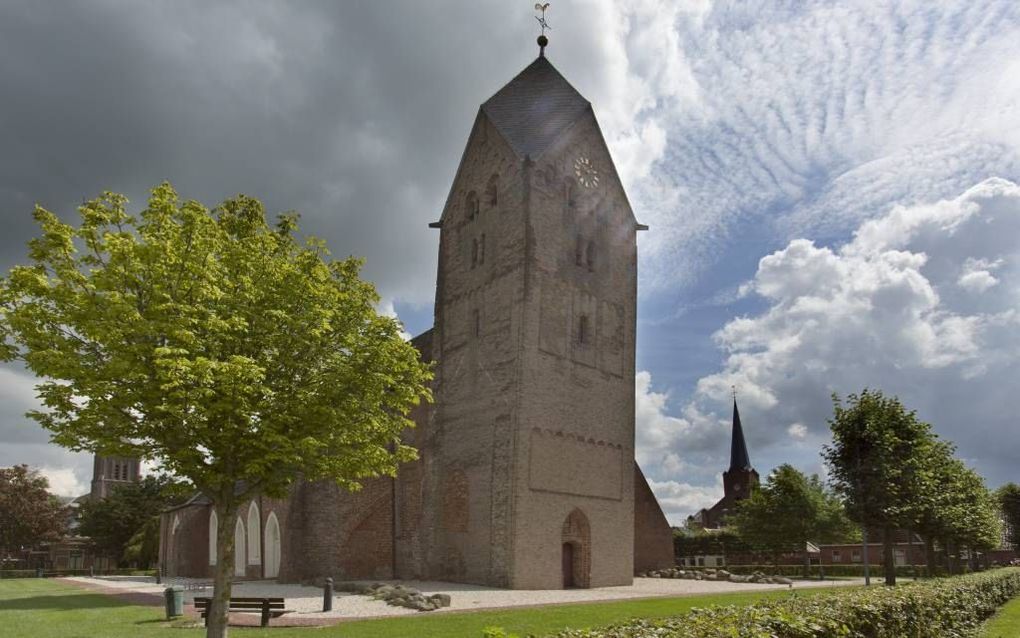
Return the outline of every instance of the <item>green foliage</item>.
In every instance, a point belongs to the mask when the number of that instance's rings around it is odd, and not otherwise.
[[[1020,548],[1020,485],[1013,483],[1007,483],[996,490],[995,497],[998,507],[1002,513],[1009,533],[1008,541],[1014,548]]]
[[[428,394],[429,369],[413,346],[402,339],[398,322],[375,312],[379,299],[372,285],[359,279],[359,259],[332,260],[320,239],[297,239],[297,215],[285,214],[270,226],[260,201],[240,194],[211,211],[197,201],[181,201],[169,183],[154,188],[146,208],[136,217],[128,214],[124,196],[109,192],[79,207],[80,225],[73,227],[39,206],[34,212],[42,234],[30,243],[31,265],[15,267],[0,285],[0,359],[21,359],[42,380],[36,387],[45,409],[30,413],[60,444],[72,449],[157,460],[166,471],[186,479],[212,500],[224,521],[233,519],[238,504],[256,493],[282,497],[294,481],[328,479],[348,489],[358,489],[366,477],[395,474],[398,464],[416,457],[414,449],[402,443],[401,432],[414,424],[405,415]],[[233,557],[233,535],[224,524],[218,541],[217,600],[229,591],[228,565]],[[214,615],[209,632],[222,636],[226,616]]]
[[[880,392],[865,389],[860,395],[849,395],[846,406],[834,395],[834,416],[829,422],[833,436],[833,444],[823,447],[823,455],[828,464],[833,485],[846,498],[849,515],[859,524],[878,527],[887,526],[898,527],[905,523],[924,490],[922,478],[927,448],[934,443],[935,437],[929,425],[918,420],[914,411],[907,411],[898,399],[886,397]]]
[[[760,488],[738,504],[736,512],[729,518],[729,523],[735,533],[754,548],[772,551],[803,551],[807,542],[828,543],[845,541],[853,536],[854,526],[847,516],[841,500],[827,489],[817,475],[808,477],[787,463],[775,469]]]
[[[727,529],[717,532],[707,532],[703,530],[692,531],[674,529],[674,551],[677,558],[691,557],[702,555],[724,555],[736,553],[745,553],[753,551],[753,547],[732,531]]]
[[[145,476],[140,481],[117,486],[105,499],[84,502],[79,509],[79,533],[91,538],[99,551],[122,562],[133,561],[146,566],[155,562],[158,552],[159,513],[183,498],[185,485],[166,476]],[[131,542],[141,532],[141,537],[136,539],[131,556],[126,555],[126,551]]]
[[[902,638],[957,638],[975,636],[982,622],[1014,596],[1020,595],[1020,569],[1003,569],[984,573],[890,587],[844,590],[838,590],[817,595],[765,601],[742,607],[731,606],[696,609],[690,613],[661,620],[636,620],[593,630],[566,630],[553,635],[557,638]]]
[[[48,490],[48,480],[24,464],[7,468],[0,468],[0,567],[10,553],[18,551],[21,547],[34,547],[47,542],[59,540],[66,532],[68,511]]]

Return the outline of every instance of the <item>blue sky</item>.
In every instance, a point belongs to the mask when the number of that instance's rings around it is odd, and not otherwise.
[[[937,428],[992,485],[1015,479],[1020,447],[1009,390],[1020,383],[1020,195],[1012,184],[1020,182],[1020,5],[1013,0],[882,2],[686,2],[639,0],[628,3],[561,1],[549,9],[551,62],[592,102],[639,220],[652,226],[641,238],[637,369],[638,457],[673,522],[718,498],[728,447],[729,387],[737,385],[752,460],[763,475],[782,461],[819,472],[831,391],[846,394],[870,385],[897,394]],[[271,210],[299,209],[306,230],[325,238],[338,254],[364,255],[366,272],[412,334],[431,325],[437,238],[425,225],[438,217],[477,106],[534,58],[536,27],[529,2],[239,3],[153,2],[128,5],[96,0],[57,9],[32,2],[4,4],[0,17],[0,208],[9,229],[0,240],[0,266],[19,262],[32,230],[27,218],[35,201],[67,217],[82,198],[110,188],[142,202],[147,188],[169,178],[184,195],[212,203],[239,191],[261,197]],[[40,464],[64,493],[84,489],[89,459],[49,446],[45,433],[19,415],[32,405],[31,378],[6,367],[0,397],[0,463]]]

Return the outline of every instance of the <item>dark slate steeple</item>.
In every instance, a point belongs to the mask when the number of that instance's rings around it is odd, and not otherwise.
[[[741,470],[752,470],[742,428],[739,412],[735,398],[734,397],[733,409],[732,430],[730,471]]]

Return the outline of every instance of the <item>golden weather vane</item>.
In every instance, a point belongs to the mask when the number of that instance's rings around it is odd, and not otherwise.
[[[535,3],[535,10],[541,12],[541,16],[534,16],[539,23],[542,29],[542,34],[543,36],[546,29],[552,30],[550,25],[546,22],[545,13],[551,4],[547,2],[543,4],[541,3]]]

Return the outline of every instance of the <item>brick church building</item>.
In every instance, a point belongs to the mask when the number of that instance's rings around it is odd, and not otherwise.
[[[239,578],[274,578],[291,582],[330,576],[339,579],[426,578],[521,589],[627,585],[636,572],[674,565],[671,530],[635,459],[635,346],[637,279],[636,232],[647,229],[636,221],[591,106],[548,61],[543,36],[539,57],[483,104],[477,113],[440,220],[430,225],[440,234],[434,327],[412,340],[424,360],[434,362],[434,404],[419,406],[411,416],[418,426],[405,435],[421,459],[402,466],[396,478],[372,478],[355,494],[326,482],[300,482],[286,499],[254,498],[235,520],[221,521],[201,494],[162,515],[160,562],[166,576],[210,577],[217,560],[214,534],[219,525],[233,526],[237,547],[234,574]]]

